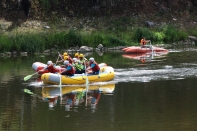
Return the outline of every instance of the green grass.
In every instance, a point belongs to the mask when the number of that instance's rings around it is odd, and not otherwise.
[[[192,34],[197,35],[197,30],[191,30],[187,32],[179,29],[171,25],[162,25],[158,27],[153,28],[143,27],[139,27],[129,26],[129,19],[124,17],[120,19],[115,19],[111,21],[112,23],[107,26],[109,28],[103,28],[99,30],[91,30],[87,31],[82,29],[76,30],[62,30],[56,29],[59,27],[54,26],[50,31],[30,32],[26,31],[25,33],[18,30],[5,34],[0,35],[0,52],[15,51],[25,51],[29,53],[42,52],[47,49],[52,49],[50,48],[59,49],[68,49],[69,47],[82,46],[90,46],[95,48],[99,44],[103,44],[104,47],[127,46],[125,45],[139,45],[139,42],[142,37],[151,40],[152,44],[167,43],[171,43],[188,39],[188,34]]]

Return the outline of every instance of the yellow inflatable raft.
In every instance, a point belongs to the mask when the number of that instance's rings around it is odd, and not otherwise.
[[[96,82],[101,82],[108,81],[112,80],[115,76],[114,69],[110,66],[104,66],[100,68],[100,72],[99,75],[88,75],[86,76],[86,74],[75,74],[75,75],[71,77],[63,75],[56,74],[50,73],[46,73],[41,76],[41,80],[42,80],[44,84],[54,84],[58,85],[60,82],[60,76],[61,78],[62,85],[71,84],[85,84],[86,82],[86,78],[87,76],[88,78],[89,83]]]

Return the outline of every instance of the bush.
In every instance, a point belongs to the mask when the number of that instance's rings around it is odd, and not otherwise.
[[[143,28],[137,28],[134,32],[133,38],[135,42],[138,42],[142,39],[140,38],[146,37],[144,38],[148,39],[152,40],[153,38],[153,33],[149,30],[151,29]]]
[[[164,34],[165,33],[164,43],[165,41],[166,43],[169,42],[170,43],[178,41],[185,40],[188,36],[189,35],[185,32],[178,30],[171,26],[167,26],[169,27],[165,30]]]
[[[154,32],[153,35],[153,42],[160,43],[162,43],[165,37],[165,34],[162,32]]]
[[[4,35],[0,35],[0,50],[1,52],[5,52],[11,50],[12,44],[12,42],[10,38]]]

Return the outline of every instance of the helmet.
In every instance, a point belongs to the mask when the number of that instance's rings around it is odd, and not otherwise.
[[[80,54],[79,57],[84,57],[84,55],[82,54]]]
[[[47,64],[47,65],[51,65],[52,63],[52,61],[48,61]]]
[[[68,58],[68,56],[64,56],[64,60],[67,60]]]
[[[77,58],[73,58],[73,61],[76,62],[77,62]]]
[[[65,60],[64,63],[66,65],[70,64],[69,63],[69,61]]]
[[[66,51],[65,53],[64,51],[63,56],[67,56],[68,55]]]
[[[93,62],[94,60],[94,58],[92,57],[88,60]]]
[[[79,53],[75,53],[75,57],[78,57],[79,55]]]

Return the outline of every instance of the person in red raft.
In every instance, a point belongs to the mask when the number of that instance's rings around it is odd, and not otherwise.
[[[46,71],[47,70],[49,71],[47,72],[54,73],[58,73],[58,70],[54,65],[52,61],[48,61],[47,64],[47,66],[41,70],[39,71],[38,72],[38,73],[42,73]]]
[[[141,48],[142,47],[143,47],[148,43],[146,42],[150,42],[150,40],[146,40],[144,36],[140,41]]]
[[[89,60],[89,67],[85,70],[88,71],[89,69],[93,69],[92,70],[93,75],[98,75],[100,70],[100,67],[99,66],[95,61],[93,57],[92,56]]]
[[[74,76],[75,72],[75,70],[73,66],[69,63],[70,62],[66,60],[65,62],[64,60],[65,70],[61,72],[61,75],[66,75],[72,77],[70,76]]]

